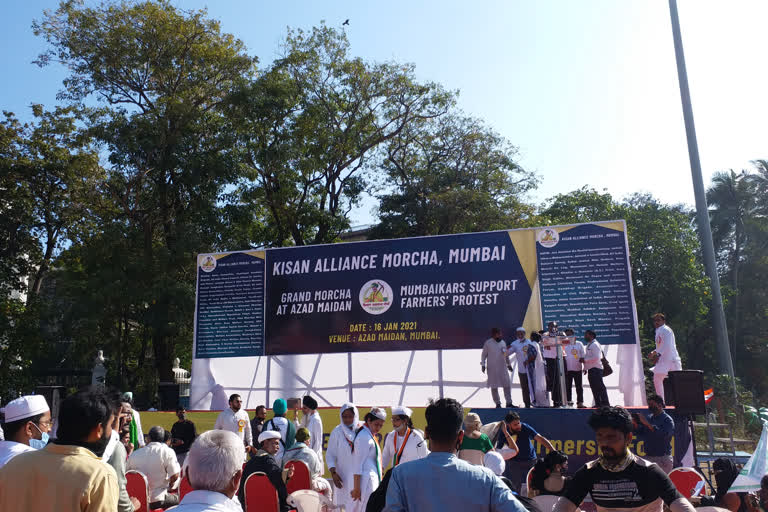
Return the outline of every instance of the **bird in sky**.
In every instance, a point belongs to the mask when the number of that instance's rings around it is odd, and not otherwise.
[[[343,22],[342,26],[343,25],[344,26],[349,25],[349,21],[351,20],[347,19]]]

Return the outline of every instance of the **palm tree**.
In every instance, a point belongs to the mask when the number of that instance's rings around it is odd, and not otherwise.
[[[733,350],[738,340],[739,314],[739,271],[745,245],[747,244],[749,232],[746,225],[751,217],[756,214],[757,206],[756,188],[747,172],[743,170],[738,173],[730,169],[728,172],[717,172],[712,178],[712,182],[707,192],[707,200],[714,244],[721,257],[721,267],[729,277],[729,281],[734,291],[731,324],[733,333],[731,346]]]

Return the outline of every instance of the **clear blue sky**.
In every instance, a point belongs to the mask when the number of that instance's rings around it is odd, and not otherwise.
[[[694,203],[666,0],[629,1],[505,0],[479,2],[394,0],[387,2],[289,0],[281,2],[231,0],[177,1],[182,8],[208,7],[210,15],[222,21],[223,30],[235,34],[264,65],[274,58],[287,26],[308,28],[323,20],[336,27],[349,17],[347,32],[354,53],[370,60],[414,62],[420,79],[440,82],[448,89],[460,89],[460,106],[468,113],[482,118],[520,149],[520,164],[541,174],[543,184],[532,196],[536,201],[586,185],[606,189],[619,198],[636,191],[649,191],[666,203]],[[768,158],[768,108],[765,25],[768,20],[768,2],[761,0],[730,2],[679,0],[680,16],[705,182],[716,170],[747,168],[751,159]],[[4,2],[0,8],[0,65],[4,78],[0,84],[0,107],[27,119],[31,102],[53,105],[65,71],[54,67],[40,69],[30,63],[45,45],[31,33],[30,23],[46,8],[56,8],[57,1]],[[372,222],[370,201],[355,214],[355,223]]]

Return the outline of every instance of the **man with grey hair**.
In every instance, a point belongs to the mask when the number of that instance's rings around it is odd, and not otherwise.
[[[197,437],[191,446],[186,459],[186,470],[188,479],[193,490],[184,496],[178,507],[174,508],[174,512],[243,512],[235,496],[239,488],[243,472],[244,454],[242,441],[235,433],[222,430],[210,430]]]
[[[150,442],[145,446],[135,451],[128,459],[127,469],[142,472],[148,480],[149,494],[149,508],[152,510],[160,508],[164,509],[179,503],[178,495],[169,493],[179,478],[180,468],[175,453],[165,442],[165,429],[159,426],[155,426],[150,429],[148,434]]]

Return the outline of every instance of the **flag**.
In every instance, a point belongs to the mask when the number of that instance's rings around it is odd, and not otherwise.
[[[713,399],[714,395],[713,388],[704,391],[704,395],[705,403],[708,404]]]
[[[762,477],[768,472],[768,422],[764,422],[761,436],[756,449],[731,486],[728,492],[749,492],[759,490]]]

